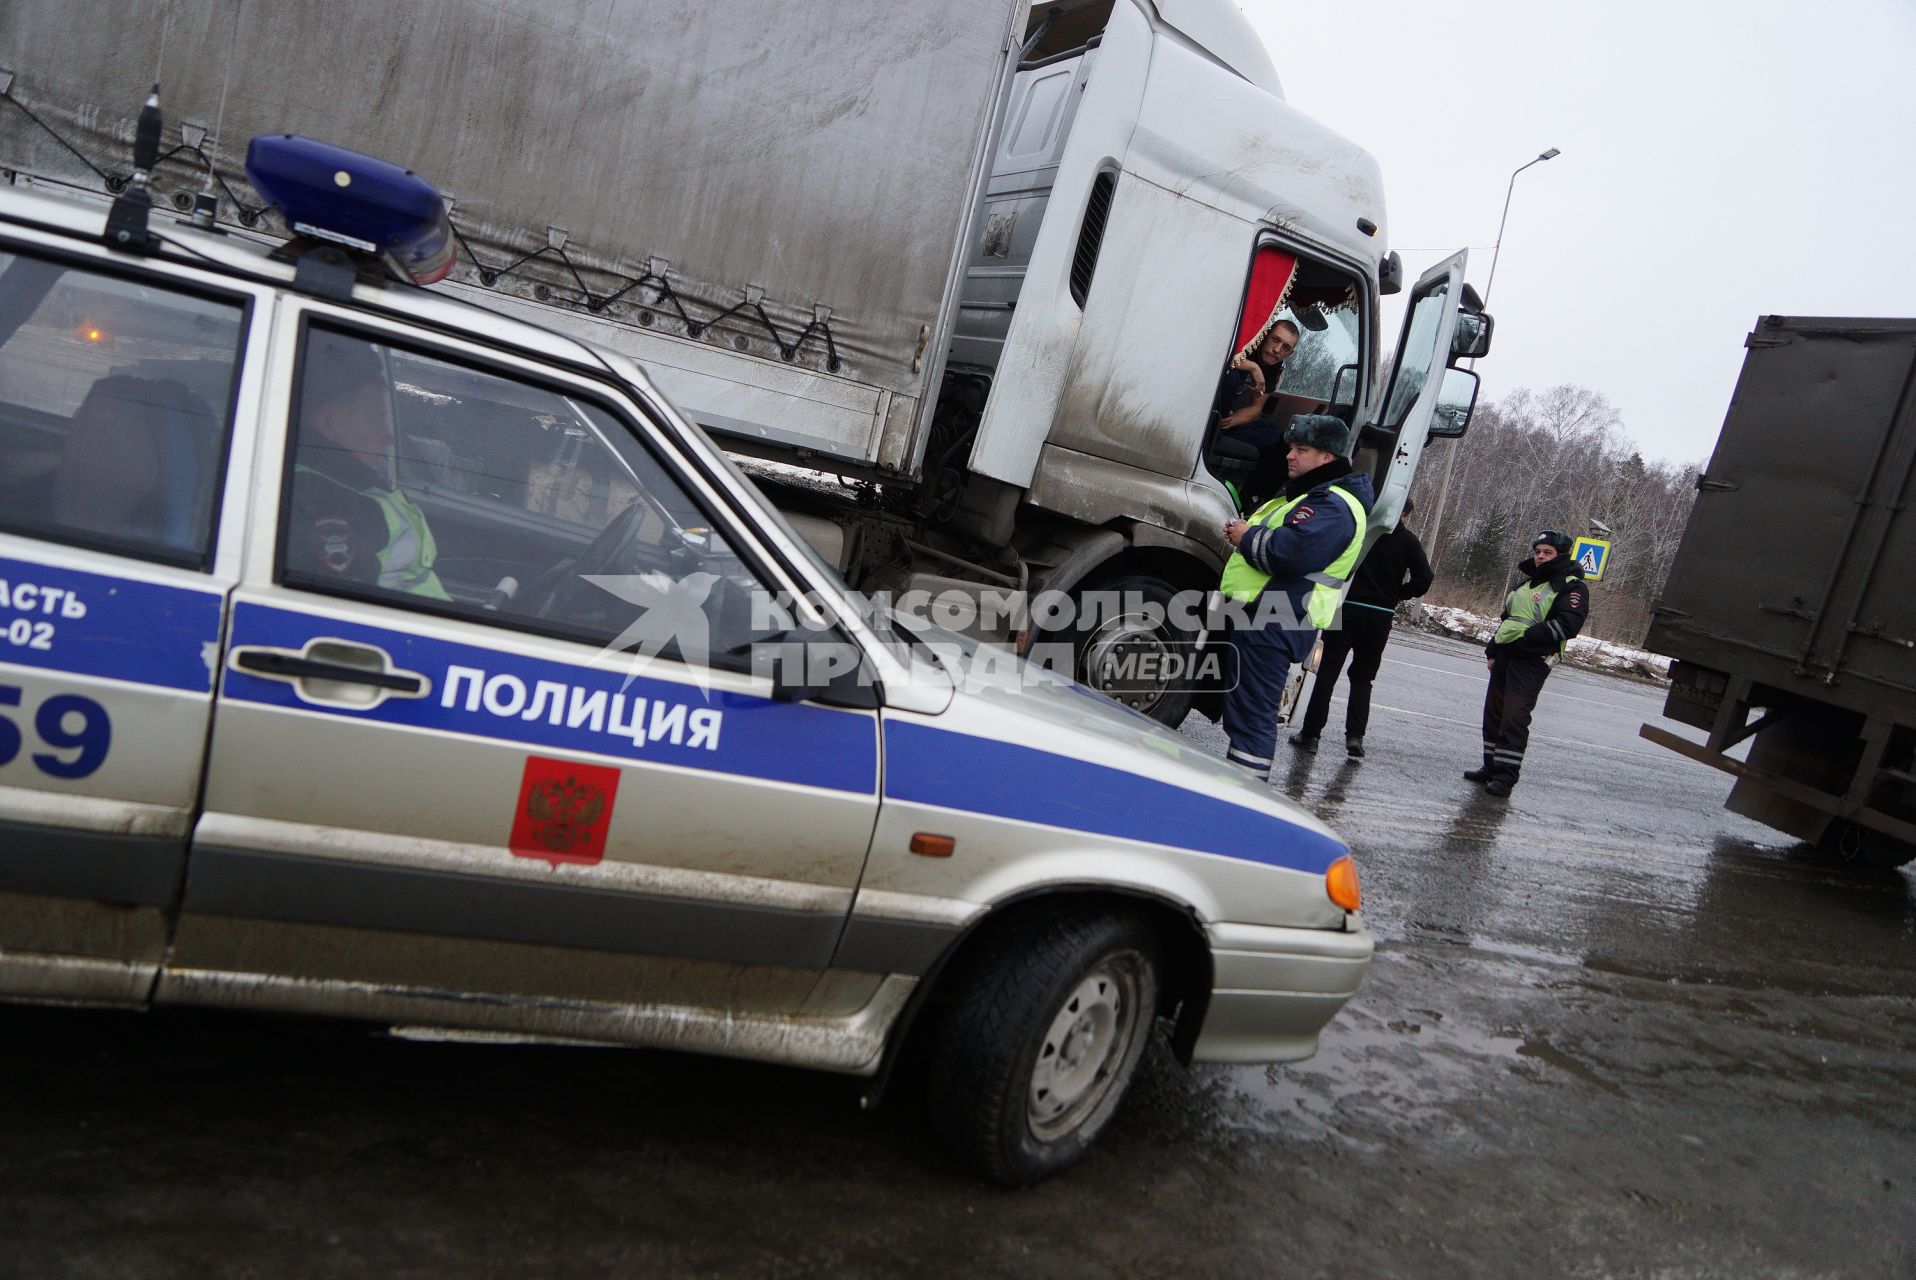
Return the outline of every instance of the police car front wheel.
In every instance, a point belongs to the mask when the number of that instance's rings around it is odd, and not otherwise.
[[[1082,1157],[1116,1113],[1154,1026],[1160,989],[1158,940],[1149,924],[1136,916],[1086,911],[1056,915],[1035,929],[1007,930],[986,941],[954,977],[958,985],[937,1036],[928,1084],[932,1122],[955,1152],[988,1177],[1005,1185],[1027,1185],[1068,1167]]]

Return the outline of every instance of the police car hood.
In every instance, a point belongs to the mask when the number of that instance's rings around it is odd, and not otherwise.
[[[936,720],[939,728],[1020,748],[996,765],[1044,774],[1024,781],[1066,789],[1088,770],[1099,794],[1113,781],[1122,799],[1100,814],[1106,831],[1152,842],[1199,847],[1204,814],[1228,805],[1227,824],[1250,841],[1268,840],[1308,855],[1282,864],[1319,870],[1347,850],[1339,837],[1311,814],[1185,736],[1082,685],[1001,650],[924,622],[900,622],[933,650],[956,687],[951,705]],[[1104,803],[1088,788],[1075,798],[1088,808]],[[1127,816],[1137,819],[1136,831],[1121,832]],[[1183,838],[1162,838],[1183,821]],[[1138,786],[1126,792],[1124,774],[1135,778]],[[1188,793],[1188,805],[1174,793]]]

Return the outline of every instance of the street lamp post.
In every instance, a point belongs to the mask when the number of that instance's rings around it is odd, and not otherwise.
[[[1507,186],[1506,198],[1493,251],[1493,261],[1482,297],[1483,302],[1487,310],[1501,248],[1501,242],[1507,220],[1516,177],[1529,167],[1560,155],[1560,150],[1552,147],[1513,171]],[[1429,533],[1430,546],[1436,551],[1456,455],[1462,440],[1454,438],[1446,452],[1446,461]]]

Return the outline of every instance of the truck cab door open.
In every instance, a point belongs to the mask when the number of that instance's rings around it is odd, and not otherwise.
[[[1356,463],[1372,475],[1378,495],[1372,509],[1367,546],[1395,526],[1441,406],[1457,399],[1445,396],[1446,369],[1455,352],[1461,315],[1471,315],[1480,322],[1468,334],[1468,354],[1479,354],[1488,346],[1488,320],[1463,310],[1467,251],[1460,251],[1423,274],[1411,294],[1388,388],[1375,418],[1361,433]],[[1461,427],[1452,432],[1447,428],[1442,435],[1462,435]]]

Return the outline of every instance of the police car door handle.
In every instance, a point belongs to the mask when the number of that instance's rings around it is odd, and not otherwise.
[[[234,651],[232,661],[235,667],[253,674],[282,679],[317,679],[343,683],[360,684],[416,696],[426,691],[426,683],[421,677],[409,673],[365,668],[344,663],[319,660],[285,650],[266,648],[241,648]]]

